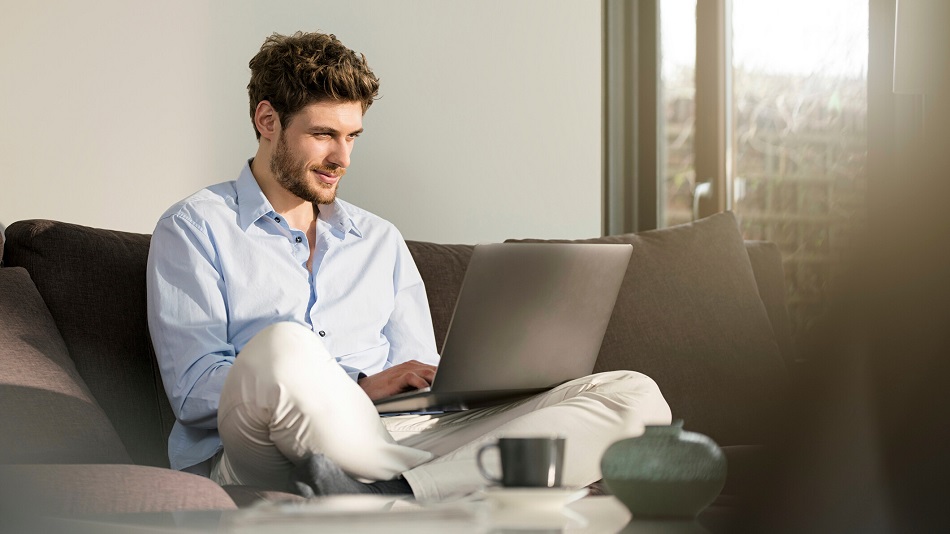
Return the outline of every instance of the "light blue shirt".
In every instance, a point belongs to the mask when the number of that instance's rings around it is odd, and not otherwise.
[[[326,348],[355,381],[360,372],[370,375],[411,359],[434,365],[439,362],[424,284],[401,234],[391,223],[341,200],[319,207],[312,272],[305,267],[311,251],[305,232],[293,228],[272,208],[246,164],[237,180],[208,187],[171,207],[160,219],[152,236],[147,268],[148,322],[165,389],[177,419],[169,438],[169,460],[173,469],[183,469],[212,457],[222,446],[217,430],[217,409],[222,386],[232,363],[253,336],[272,323],[288,321],[304,325],[320,335]]]

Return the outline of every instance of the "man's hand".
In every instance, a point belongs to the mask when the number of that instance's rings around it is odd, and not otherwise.
[[[389,368],[374,375],[364,377],[358,380],[358,384],[372,400],[382,398],[406,391],[428,387],[433,381],[437,367],[412,360]]]

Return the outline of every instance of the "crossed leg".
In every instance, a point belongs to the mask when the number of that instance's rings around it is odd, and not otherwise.
[[[312,455],[325,454],[351,476],[372,480],[388,480],[434,457],[429,452],[396,443],[381,423],[373,404],[360,387],[348,376],[324,347],[318,336],[303,326],[291,323],[278,323],[261,331],[243,349],[230,370],[223,386],[218,411],[218,428],[224,447],[224,453],[212,472],[212,479],[222,484],[240,484],[272,489],[287,489],[291,470]]]

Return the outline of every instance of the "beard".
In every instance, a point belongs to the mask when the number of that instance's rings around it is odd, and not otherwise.
[[[308,166],[302,158],[295,158],[287,145],[283,130],[275,146],[274,152],[271,159],[270,168],[278,184],[296,196],[308,202],[323,205],[332,204],[335,200],[339,182],[330,185],[311,178],[311,172],[320,172],[342,177],[346,172],[345,168],[338,166]]]

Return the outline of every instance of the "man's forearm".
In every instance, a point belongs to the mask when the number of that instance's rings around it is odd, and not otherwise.
[[[208,369],[194,384],[188,393],[183,396],[180,409],[176,415],[177,419],[186,426],[204,429],[212,429],[217,428],[217,416],[220,396],[227,374],[231,367],[231,362],[223,362]]]

